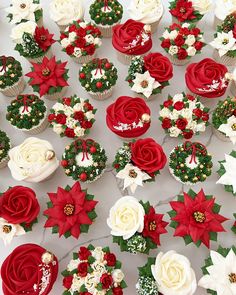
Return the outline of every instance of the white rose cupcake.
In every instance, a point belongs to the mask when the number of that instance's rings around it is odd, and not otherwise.
[[[9,159],[8,166],[11,171],[12,176],[15,180],[20,181],[24,181],[28,182],[37,183],[47,179],[48,177],[52,175],[59,166],[59,162],[56,157],[55,153],[51,144],[47,141],[39,139],[34,137],[30,137],[21,144],[13,148],[9,152]]]
[[[214,27],[215,29],[217,25],[220,25],[227,16],[232,13],[236,10],[236,0],[219,0],[215,1],[215,16],[214,23]]]

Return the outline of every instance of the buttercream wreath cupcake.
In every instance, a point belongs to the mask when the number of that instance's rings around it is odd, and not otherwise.
[[[87,233],[90,227],[93,223],[97,215],[95,211],[95,208],[98,202],[93,200],[94,196],[87,193],[87,190],[82,190],[79,182],[76,182],[71,188],[68,184],[65,189],[58,187],[58,188],[56,193],[48,193],[50,200],[47,204],[48,209],[44,210],[44,215],[48,218],[44,226],[46,228],[52,228],[52,234],[58,233],[60,238],[63,234],[65,238],[72,236],[77,239],[78,239],[81,233]]]
[[[101,40],[102,36],[101,35],[101,31],[94,25],[89,22],[85,22],[80,20],[78,20],[71,23],[60,36],[60,42],[62,46],[64,52],[66,52],[75,62],[80,63],[84,63],[88,62],[94,58],[97,50],[102,44]]]
[[[161,252],[154,258],[148,257],[146,265],[138,268],[139,272],[139,276],[138,281],[136,285],[137,295],[155,295],[162,294],[189,295],[194,295],[197,288],[196,277],[195,273],[191,266],[190,262],[187,257],[180,254],[173,250],[171,250],[165,253]]]
[[[0,236],[3,240],[5,245],[9,245],[14,237],[23,235],[32,230],[33,225],[38,222],[37,217],[39,213],[40,208],[35,192],[31,189],[27,187],[21,186],[15,186],[10,188],[5,192],[1,194],[0,201]]]
[[[147,100],[154,98],[157,94],[161,93],[163,88],[169,85],[169,81],[173,76],[173,67],[171,63],[168,58],[164,56],[160,53],[150,53],[143,57],[139,56],[132,58],[132,60],[128,70],[128,75],[125,80],[128,81],[130,88],[138,94],[139,94]]]
[[[117,69],[112,62],[105,58],[101,59],[97,58],[98,59],[94,59],[81,67],[79,71],[79,80],[81,85],[90,96],[95,99],[99,100],[103,100],[108,98],[112,95],[118,78]]]
[[[63,277],[63,284],[64,290],[63,294],[73,295],[74,294],[84,294],[95,295],[100,294],[107,295],[112,294],[123,295],[123,289],[127,287],[124,279],[125,275],[121,269],[122,264],[117,259],[115,254],[110,251],[109,247],[95,247],[91,244],[86,247],[80,247],[79,251],[73,253],[73,257],[67,266],[67,267],[62,273]]]
[[[217,105],[217,106],[213,112],[212,119],[212,124],[214,128],[214,132],[218,138],[224,141],[231,141],[234,145],[236,142],[236,99],[234,98],[228,97],[223,101],[219,101]]]
[[[194,142],[186,141],[186,142],[175,147],[170,154],[169,159],[169,169],[171,174],[175,179],[183,184],[193,185],[199,182],[203,182],[211,175],[213,163],[212,162],[212,157],[207,151],[206,147],[202,143]]]
[[[124,139],[128,140],[132,138],[136,138],[142,135],[149,129],[151,121],[151,112],[148,106],[143,99],[139,98],[134,98],[126,96],[121,96],[113,103],[107,108],[106,113],[106,119],[107,127],[114,133],[118,136]]]
[[[90,183],[95,181],[102,176],[105,170],[106,166],[107,158],[105,150],[100,146],[100,144],[91,139],[84,140],[78,139],[66,147],[62,157],[61,165],[64,169],[66,175],[72,177],[75,181],[79,180],[86,183]]]
[[[83,20],[84,16],[84,11],[83,2],[79,0],[51,0],[49,10],[50,14],[50,18],[56,23],[59,28],[59,29],[62,33],[73,21],[77,21],[78,19]]]
[[[208,248],[210,248],[210,241],[217,241],[217,234],[220,232],[225,232],[225,228],[221,224],[228,219],[223,216],[219,214],[220,208],[221,206],[215,202],[215,198],[211,195],[206,195],[202,188],[197,194],[192,189],[182,195],[178,195],[177,201],[171,201],[170,206],[172,207],[172,211],[168,212],[171,218],[170,228],[171,227],[175,229],[174,236],[177,237],[182,237],[184,240],[186,245],[193,243],[198,247],[203,244]]]
[[[58,272],[58,261],[55,255],[44,248],[38,245],[34,244],[24,244],[15,248],[11,253],[4,261],[1,267],[2,286],[3,294],[8,295],[33,294],[37,292],[42,295],[49,295],[57,278]]]
[[[140,253],[149,254],[149,250],[157,248],[160,244],[160,235],[168,232],[165,228],[168,224],[167,222],[163,221],[163,214],[157,214],[153,206],[151,206],[149,202],[138,201],[135,197],[129,196],[124,196],[118,200],[110,210],[108,219],[107,220],[108,227],[111,229],[111,233],[113,237],[113,242],[118,244],[121,250],[135,254]]]
[[[130,188],[131,192],[134,193],[138,186],[143,186],[144,183],[149,182],[155,181],[156,177],[165,166],[167,159],[165,154],[162,148],[154,139],[150,138],[141,139],[128,143],[123,143],[123,146],[117,151],[113,165],[117,173],[116,177],[120,179],[124,182],[124,190]]]
[[[236,4],[235,0],[217,0],[215,3],[215,7],[214,12],[215,16],[214,21],[214,28],[215,30],[216,26],[221,25],[223,21],[224,21],[227,16],[234,12],[236,8]]]
[[[39,93],[40,97],[44,96],[46,98],[50,100],[56,100],[64,96],[65,92],[67,91],[68,85],[68,69],[64,66],[66,66],[67,62],[56,61],[55,56],[50,59],[46,57],[43,58],[42,63],[32,63],[31,71],[25,75],[30,78],[29,83],[32,87],[35,92]]]
[[[129,19],[123,24],[116,25],[113,29],[112,43],[117,53],[117,57],[119,61],[125,64],[129,64],[134,56],[143,55],[150,51],[152,47],[151,29],[150,25],[147,25],[141,22],[136,21]]]
[[[4,131],[0,130],[0,169],[6,167],[9,160],[9,158],[8,154],[11,147],[10,139]]]
[[[173,97],[169,95],[167,100],[161,106],[160,115],[159,119],[162,123],[162,127],[165,131],[168,134],[172,137],[176,137],[181,138],[190,139],[196,134],[197,136],[200,132],[204,132],[209,124],[208,122],[209,118],[209,109],[204,107],[204,106],[199,100],[199,98],[185,93],[184,93],[174,95]]]
[[[35,95],[31,94],[24,94],[19,96],[11,102],[7,109],[6,119],[10,122],[12,126],[19,130],[23,131],[30,134],[37,134],[42,132],[46,129],[48,125],[47,114],[47,108],[43,100],[39,99],[39,97]]]
[[[9,151],[9,155],[10,159],[8,163],[8,166],[11,172],[13,178],[18,181],[24,181],[32,183],[38,183],[42,181],[46,180],[55,172],[59,165],[59,161],[57,159],[54,151],[52,145],[48,141],[39,139],[34,137],[29,137],[21,144],[13,148]]]
[[[22,92],[24,92],[23,91],[25,87],[25,82],[24,80],[22,67],[19,61],[17,61],[14,57],[10,56],[0,56],[0,91],[3,95],[8,96],[16,96]]]
[[[123,6],[116,0],[95,0],[91,5],[89,9],[89,13],[91,18],[93,22],[97,25],[101,32],[103,37],[109,38],[112,36],[112,32],[113,28],[116,24],[119,24],[122,18],[123,14]]]

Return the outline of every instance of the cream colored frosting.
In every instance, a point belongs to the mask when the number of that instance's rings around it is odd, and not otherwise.
[[[236,0],[219,0],[215,1],[215,14],[217,18],[223,21],[228,15],[236,10]]]
[[[151,24],[157,21],[159,21],[163,14],[164,10],[161,0],[132,0],[132,1],[128,9],[130,16],[133,20],[140,21],[146,24]]]
[[[9,155],[10,159],[8,163],[8,166],[11,171],[12,176],[15,180],[22,181],[37,183],[44,180],[52,174],[59,166],[59,162],[56,157],[52,145],[48,141],[39,139],[34,137],[30,137],[21,144],[13,148],[9,151]]]

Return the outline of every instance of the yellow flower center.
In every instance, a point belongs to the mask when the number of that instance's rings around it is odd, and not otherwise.
[[[227,45],[229,43],[229,39],[227,39],[225,38],[222,43],[223,45]]]
[[[149,228],[150,231],[155,231],[157,227],[156,223],[157,222],[153,221],[151,223],[150,221]]]
[[[74,211],[74,205],[70,204],[66,204],[66,206],[64,208],[64,213],[68,216],[73,215]]]
[[[129,172],[129,176],[132,178],[136,178],[137,176],[137,174],[134,169],[131,169]]]
[[[197,211],[193,214],[195,220],[197,221],[195,222],[202,223],[204,222],[206,218],[204,213]]]
[[[4,225],[2,231],[7,234],[9,234],[11,232],[12,228],[10,225]]]
[[[45,76],[49,76],[50,74],[50,72],[49,67],[48,69],[47,67],[42,70],[42,75]]]
[[[236,123],[234,123],[231,127],[233,131],[236,131]]]
[[[20,8],[23,9],[27,8],[26,7],[26,5],[27,4],[24,3],[20,4]]]
[[[180,10],[181,13],[185,13],[186,11],[185,7],[181,7]]]
[[[147,80],[143,80],[141,83],[141,87],[143,88],[147,88],[149,84]]]
[[[230,283],[236,283],[236,274],[234,273],[230,273],[229,275],[229,279]]]

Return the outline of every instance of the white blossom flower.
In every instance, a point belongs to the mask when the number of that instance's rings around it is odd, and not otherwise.
[[[54,124],[53,122],[53,131],[57,134],[59,135],[63,133],[64,131],[64,129],[63,129],[61,124]]]
[[[178,47],[176,46],[171,45],[169,49],[168,53],[173,56],[174,55],[178,53]]]
[[[196,41],[196,39],[194,35],[188,35],[186,41],[185,39],[185,44],[189,45],[187,46],[192,46]]]
[[[196,55],[197,49],[196,51],[195,47],[191,46],[188,48],[187,47],[187,51],[186,49],[188,56],[190,56],[192,57]]]
[[[124,278],[125,277],[123,272],[119,269],[115,269],[114,271],[113,269],[112,275],[111,273],[114,282],[117,283],[121,283]]]
[[[63,48],[67,48],[67,45],[68,47],[71,43],[69,39],[70,38],[64,38],[60,41]]]
[[[226,123],[227,124],[221,124],[218,130],[223,133],[228,137],[229,137],[233,144],[235,144],[236,142],[236,117],[234,116],[230,116],[232,117],[229,117]]]
[[[233,35],[233,31],[229,31],[228,33],[222,32],[217,32],[217,37],[209,44],[213,47],[218,50],[219,54],[220,57],[224,56],[228,51],[235,50],[236,48],[235,39]]]
[[[28,33],[33,36],[37,25],[36,23],[31,21],[27,21],[19,24],[14,27],[13,28],[11,32],[11,37],[14,43],[21,44],[23,43],[23,37],[24,33]]]
[[[92,44],[94,43],[94,37],[90,34],[89,34],[84,37],[87,43]]]
[[[77,36],[76,32],[70,32],[68,36],[68,38],[70,42],[71,43],[75,41]]]
[[[164,39],[168,39],[173,40],[178,36],[178,31],[176,30],[170,31],[170,32],[167,30],[166,29],[162,36]]]
[[[174,126],[173,125],[170,129],[169,127],[170,136],[173,137],[178,137],[181,132],[182,131],[178,128]]]
[[[78,137],[83,137],[85,133],[85,132],[84,128],[82,128],[78,126],[78,128],[77,126],[74,130],[75,135]]]
[[[14,236],[18,236],[26,234],[24,229],[21,225],[17,224],[12,224],[7,222],[5,219],[1,218],[0,219],[0,238],[2,238],[5,245],[9,245],[11,242]]]
[[[165,108],[161,109],[160,113],[159,113],[161,117],[165,118],[169,118],[169,117],[171,113],[171,112],[168,108],[164,107]]]
[[[177,102],[178,101],[182,101],[184,98],[183,94],[181,93],[179,94],[174,95],[173,99],[173,103]]]
[[[75,46],[73,55],[76,57],[81,57],[82,56],[82,52],[80,48],[76,47]]]

